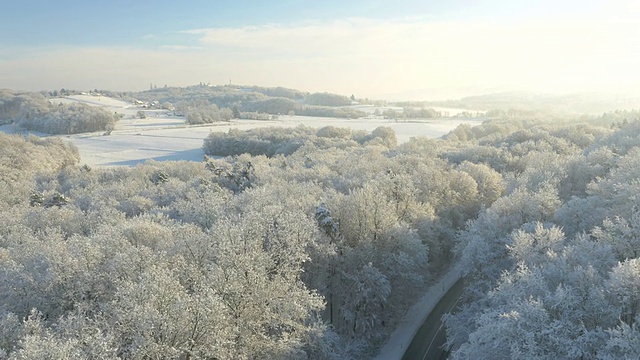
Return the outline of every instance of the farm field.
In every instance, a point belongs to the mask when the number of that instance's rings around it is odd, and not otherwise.
[[[132,166],[150,159],[158,161],[175,160],[202,161],[204,155],[202,148],[203,141],[211,131],[226,132],[232,129],[246,130],[263,127],[294,127],[302,125],[317,128],[328,126],[345,127],[355,130],[364,130],[371,131],[380,126],[388,126],[395,131],[399,143],[403,143],[414,137],[438,138],[461,124],[479,125],[485,118],[447,118],[398,122],[392,119],[368,118],[350,120],[335,118],[295,116],[281,116],[276,120],[239,120],[196,126],[186,125],[184,117],[175,116],[167,110],[144,109],[126,102],[104,96],[76,95],[68,97],[51,99],[53,103],[66,103],[79,102],[101,107],[124,115],[110,135],[105,135],[101,132],[60,136],[69,140],[77,146],[81,155],[81,163],[91,166]],[[0,126],[0,131],[11,133],[17,131],[12,126]],[[144,111],[146,118],[141,120],[135,116],[138,111]],[[48,136],[41,133],[33,133],[39,136]]]

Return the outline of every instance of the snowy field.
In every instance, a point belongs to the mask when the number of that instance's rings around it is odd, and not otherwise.
[[[93,166],[132,166],[150,159],[158,161],[175,160],[202,161],[204,155],[202,148],[203,141],[211,131],[226,132],[231,129],[244,130],[261,127],[293,127],[301,125],[317,128],[327,126],[346,127],[356,130],[364,130],[371,131],[380,126],[388,126],[396,132],[399,144],[413,137],[439,138],[461,124],[479,125],[484,118],[452,118],[433,120],[419,120],[403,122],[388,119],[372,118],[349,120],[345,119],[293,116],[280,116],[278,120],[263,121],[255,120],[239,120],[202,126],[187,126],[184,117],[178,117],[165,110],[157,110],[143,109],[129,103],[103,96],[77,95],[71,97],[51,99],[53,104],[62,103],[80,102],[104,108],[124,115],[109,136],[98,133],[80,134],[60,136],[74,143],[80,151],[81,163]],[[15,127],[10,126],[0,126],[0,131],[11,133],[16,132]],[[145,112],[147,119],[139,119],[134,115],[141,110]],[[40,137],[46,134],[33,133]]]

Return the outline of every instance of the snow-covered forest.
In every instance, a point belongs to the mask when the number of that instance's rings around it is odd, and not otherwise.
[[[321,148],[309,141],[289,155],[263,156],[238,155],[204,163],[184,162],[152,162],[132,168],[100,169],[76,166],[77,153],[70,147],[58,156],[52,150],[64,144],[3,134],[3,165],[2,220],[2,336],[3,355],[12,358],[31,358],[39,356],[113,358],[209,358],[367,358],[433,275],[449,261],[452,231],[503,190],[500,175],[484,165],[451,166],[436,155],[437,142],[422,140],[396,149],[393,133],[380,128],[367,136],[371,138],[365,145],[354,141]],[[476,189],[475,177],[484,181],[486,191]]]
[[[640,357],[640,334],[637,327],[640,284],[638,254],[639,247],[638,176],[640,125],[635,112],[615,112],[594,121],[611,124],[610,129],[588,125],[567,125],[561,126],[522,124],[510,127],[487,124],[462,134],[464,147],[449,151],[446,156],[455,163],[466,160],[485,163],[502,174],[506,188],[504,195],[477,215],[456,237],[456,254],[460,256],[467,276],[466,304],[460,312],[446,319],[449,344],[454,348],[453,359],[634,359]]]
[[[640,335],[637,324],[640,301],[640,213],[638,209],[640,124],[637,113],[620,111],[581,121],[490,120],[478,126],[461,125],[442,139],[416,138],[399,145],[392,129],[382,126],[370,132],[331,127],[282,129],[276,128],[210,134],[202,147],[211,157],[202,162],[149,162],[130,168],[93,168],[79,165],[78,149],[62,140],[0,134],[0,358],[197,359],[362,359],[372,357],[422,291],[453,263],[461,262],[467,282],[462,310],[445,318],[449,344],[454,359],[558,358],[581,359],[637,358],[640,354]]]

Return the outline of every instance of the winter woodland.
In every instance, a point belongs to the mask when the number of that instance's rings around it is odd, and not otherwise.
[[[278,128],[212,133],[202,146],[208,156],[203,162],[149,162],[129,168],[94,168],[79,165],[80,156],[76,148],[62,139],[0,134],[0,359],[370,359],[420,293],[453,262],[461,262],[467,280],[463,308],[445,319],[453,359],[637,359],[640,355],[640,173],[640,124],[637,112],[616,112],[578,121],[490,120],[476,127],[462,125],[440,140],[417,138],[398,146],[393,130],[384,127],[368,132],[333,127],[284,129]],[[1,109],[14,115],[23,126],[59,133],[88,130],[66,113],[80,113],[104,123],[103,131],[116,119],[104,110],[42,103],[40,112],[25,113],[9,104]]]

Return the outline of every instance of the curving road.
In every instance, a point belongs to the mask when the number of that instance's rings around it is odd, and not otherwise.
[[[452,311],[457,305],[463,290],[463,280],[459,279],[440,300],[430,313],[414,337],[402,358],[404,360],[446,359],[449,353],[440,347],[446,342],[446,336],[444,327],[440,319],[444,314]]]
[[[447,272],[441,276],[439,280],[428,288],[423,295],[406,313],[402,320],[399,322],[389,338],[381,348],[374,360],[400,360],[404,355],[408,347],[429,315],[439,302],[461,277],[461,271],[457,264],[452,264]]]

